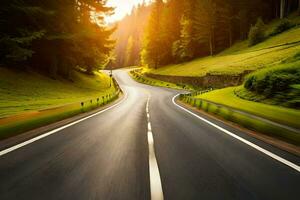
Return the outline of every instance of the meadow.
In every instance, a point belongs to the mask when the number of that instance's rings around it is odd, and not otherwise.
[[[97,72],[93,75],[88,75],[75,71],[72,74],[72,80],[60,79],[55,80],[33,72],[26,72],[13,70],[9,70],[5,68],[0,68],[0,140],[8,138],[30,130],[50,124],[83,113],[87,112],[105,105],[118,98],[120,92],[113,83],[111,85],[111,80],[109,76],[101,72]]]
[[[23,113],[30,111],[36,111],[65,105],[76,102],[85,101],[93,98],[100,97],[109,93],[112,93],[115,89],[114,87],[110,87],[110,78],[105,74],[98,72],[94,75],[86,75],[76,71],[73,71],[72,76],[72,80],[59,79],[55,80],[34,72],[28,72],[11,70],[4,68],[0,68],[0,118]]]

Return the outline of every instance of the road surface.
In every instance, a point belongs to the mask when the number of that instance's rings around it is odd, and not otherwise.
[[[173,90],[148,86],[134,82],[125,71],[117,71],[114,75],[126,94],[121,102],[108,110],[74,124],[22,147],[3,153],[0,157],[0,200],[27,199],[33,200],[38,199],[70,199],[131,200],[164,199],[170,200],[227,199],[284,199],[295,200],[300,198],[300,173],[295,169],[273,158],[269,155],[243,142],[180,108],[173,103],[172,98],[179,92]],[[282,151],[255,139],[233,128],[205,116],[200,116],[227,131],[250,142],[279,157],[292,163],[298,168],[300,162],[300,158]]]

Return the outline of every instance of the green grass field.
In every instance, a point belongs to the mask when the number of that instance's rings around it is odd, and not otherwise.
[[[248,47],[248,41],[244,41],[237,43],[230,48],[215,56],[201,58],[187,63],[171,65],[160,68],[156,70],[152,69],[143,69],[146,72],[163,75],[186,76],[204,76],[208,73],[215,74],[239,74],[247,70],[256,70],[275,65],[292,56],[299,52],[300,52],[300,27],[299,25],[281,34],[269,38],[263,42],[252,47]],[[279,22],[275,21],[267,26],[267,31],[271,32]],[[292,16],[291,20],[296,24],[300,24],[300,17],[296,17]]]
[[[54,80],[33,72],[13,71],[4,68],[0,68],[0,118],[22,113],[24,112],[41,110],[61,106],[67,104],[88,100],[88,99],[98,97],[112,92],[116,89],[110,86],[110,80],[108,76],[99,72],[94,76],[90,76],[77,72],[73,72],[72,77],[73,81],[61,80]]]
[[[237,90],[241,88],[241,86],[237,87],[233,87],[222,89],[217,90],[200,95],[196,97],[202,99],[207,100],[224,105],[243,111],[245,111],[264,118],[293,127],[300,128],[299,120],[300,118],[300,111],[295,109],[291,109],[283,107],[270,105],[251,101],[241,99],[234,94],[234,90]]]
[[[72,81],[62,80],[54,80],[32,72],[12,71],[4,68],[0,68],[0,140],[5,139],[32,129],[36,128],[74,116],[81,113],[87,112],[106,104],[118,98],[119,94],[114,85],[110,86],[110,78],[105,74],[98,72],[94,76],[90,76],[74,71],[72,75]]]

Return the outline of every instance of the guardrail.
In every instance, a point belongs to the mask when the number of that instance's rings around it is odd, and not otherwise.
[[[300,146],[300,130],[292,127],[275,122],[252,114],[220,104],[199,98],[195,98],[195,96],[211,91],[212,90],[204,90],[206,91],[201,91],[189,94],[181,94],[179,97],[180,101],[190,105],[195,108],[201,110],[205,111],[205,112],[214,114],[224,119],[238,124],[248,129],[269,135],[278,137],[284,140]]]
[[[112,93],[105,95],[100,96],[96,98],[80,102],[80,104],[82,111],[86,112],[86,109],[93,109],[97,107],[105,105],[113,101],[118,98],[120,93],[121,93],[121,90],[118,84],[115,79],[113,79],[113,83],[115,87],[117,90]]]

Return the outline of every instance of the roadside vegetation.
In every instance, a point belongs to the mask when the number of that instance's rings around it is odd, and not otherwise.
[[[4,139],[20,133],[64,119],[78,114],[83,113],[104,105],[112,101],[118,97],[120,92],[114,82],[112,82],[109,76],[103,73],[95,72],[94,75],[87,75],[77,71],[73,71],[70,80],[60,79],[52,79],[31,71],[10,70],[6,68],[0,68],[0,139]]]
[[[44,76],[34,72],[25,72],[18,70],[9,70],[5,68],[0,68],[0,117],[5,117],[13,115],[20,114],[24,112],[41,110],[55,107],[67,104],[86,100],[111,93],[115,90],[114,86],[110,87],[110,78],[105,74],[98,72],[93,75],[87,75],[77,71],[73,71],[72,76],[72,80],[58,79],[55,80]]]
[[[280,123],[293,127],[300,128],[299,120],[300,116],[300,110],[293,109],[277,106],[251,101],[245,100],[238,97],[234,92],[242,87],[230,87],[223,89],[216,90],[194,97],[197,98],[202,99],[217,103],[223,105],[249,113]]]
[[[234,95],[234,88],[227,88],[225,89],[217,90],[210,92],[204,93],[201,95],[196,96],[190,95],[181,95],[180,100],[184,103],[188,104],[196,108],[217,116],[228,121],[235,123],[248,129],[274,137],[275,137],[293,144],[300,145],[299,125],[298,120],[300,116],[300,112],[292,109],[280,108],[280,107],[257,103],[239,99],[238,97]]]
[[[247,77],[243,87],[235,91],[236,95],[244,99],[257,102],[262,102],[268,104],[277,105],[291,108],[300,109],[300,52],[293,57],[299,61],[281,64],[277,66],[264,69],[251,74]]]
[[[111,64],[111,53],[115,42],[110,38],[115,29],[107,26],[104,21],[105,16],[111,15],[114,9],[106,5],[106,0],[96,0],[56,1],[40,1],[36,0],[28,1],[22,1],[1,0],[0,5],[0,84],[0,139],[6,138],[16,134],[70,117],[108,103],[118,97],[119,91],[114,83],[110,88],[110,77],[98,71]]]
[[[193,91],[197,89],[193,86],[185,84],[176,84],[159,80],[151,78],[148,77],[143,74],[145,73],[142,73],[141,69],[134,69],[136,70],[131,70],[129,73],[132,78],[138,82],[141,83],[145,84],[159,87],[163,87],[182,90],[186,90]]]

